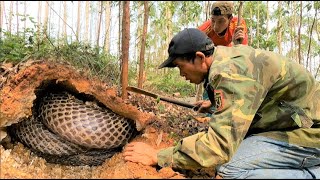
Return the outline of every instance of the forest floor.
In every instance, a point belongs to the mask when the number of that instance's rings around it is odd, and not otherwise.
[[[0,179],[11,178],[50,178],[54,179],[59,178],[96,179],[105,179],[112,178],[123,179],[140,178],[144,179],[163,178],[167,179],[190,178],[210,178],[214,177],[214,170],[204,169],[189,171],[176,170],[169,168],[158,169],[155,167],[125,161],[121,151],[108,159],[100,166],[69,166],[47,163],[44,159],[33,154],[30,150],[19,143],[17,144],[3,143],[0,147]],[[145,142],[157,149],[173,146],[179,139],[207,129],[207,123],[195,120],[203,120],[204,115],[196,113],[190,109],[182,107],[176,105],[160,101],[158,104],[155,99],[134,93],[130,93],[128,102],[136,106],[141,111],[156,114],[156,120],[145,128],[139,135],[135,137],[132,141],[136,141]]]

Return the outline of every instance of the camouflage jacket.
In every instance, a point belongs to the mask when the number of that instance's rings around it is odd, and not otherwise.
[[[213,55],[213,62],[210,68],[208,79],[211,89],[214,93],[214,103],[217,111],[211,116],[208,131],[198,133],[180,140],[176,146],[161,150],[158,154],[158,164],[163,167],[168,166],[185,169],[194,169],[206,167],[213,168],[230,160],[244,138],[249,135],[260,135],[302,146],[320,148],[320,83],[302,66],[275,53],[242,45],[237,45],[233,47],[218,46]]]

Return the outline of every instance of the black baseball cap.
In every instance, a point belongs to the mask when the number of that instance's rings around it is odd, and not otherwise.
[[[169,44],[168,50],[169,56],[158,68],[159,69],[166,67],[171,67],[169,68],[175,67],[172,63],[177,57],[182,56],[188,54],[197,53],[195,52],[200,51],[202,52],[214,49],[214,45],[212,41],[205,33],[200,30],[196,28],[185,28],[185,29],[179,32],[174,36]]]

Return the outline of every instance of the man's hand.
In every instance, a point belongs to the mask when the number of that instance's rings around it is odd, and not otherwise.
[[[235,45],[237,44],[241,44],[244,38],[244,31],[243,33],[244,28],[241,26],[237,26],[234,33],[233,38],[232,40]],[[240,42],[237,42],[238,41]]]
[[[139,163],[141,163],[145,165],[151,165],[149,166],[157,165],[157,161],[158,161],[157,157],[157,153],[161,150],[157,150],[145,143],[141,142],[132,142],[128,144],[127,144],[124,150],[124,154],[123,152],[124,158],[127,162],[128,161]]]
[[[199,101],[195,103],[194,103],[197,110],[197,112],[202,113],[209,113],[211,112],[210,107],[211,109],[211,105],[212,105],[210,100],[203,100]]]

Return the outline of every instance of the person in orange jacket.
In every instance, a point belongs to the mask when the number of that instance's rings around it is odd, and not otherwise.
[[[233,1],[216,1],[212,6],[211,19],[205,21],[202,25],[197,28],[206,33],[208,37],[212,40],[215,46],[221,45],[224,46],[233,46],[236,40],[240,39],[241,44],[248,45],[248,40],[247,29],[246,24],[243,18],[241,18],[240,25],[238,25],[238,17],[232,15],[233,11]]]
[[[204,32],[213,42],[216,47],[220,45],[225,46],[233,46],[238,39],[244,45],[248,45],[248,37],[246,24],[244,19],[242,17],[239,26],[238,23],[238,17],[233,15],[233,10],[234,5],[232,1],[217,1],[212,4],[211,19],[205,21],[202,25],[197,28]],[[195,105],[200,107],[210,103],[207,93],[204,90],[202,97],[203,100],[196,102]],[[207,112],[207,116],[209,117],[212,115]],[[214,111],[214,107],[212,107],[211,110]]]

